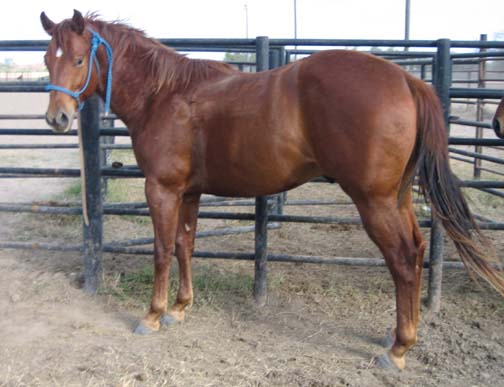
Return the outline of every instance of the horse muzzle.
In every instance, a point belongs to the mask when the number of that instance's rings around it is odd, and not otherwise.
[[[494,117],[494,119],[492,121],[492,126],[496,134],[499,138],[504,138],[504,128],[502,124],[502,120],[496,117]]]
[[[73,113],[71,114],[60,108],[55,115],[48,112],[46,114],[46,122],[52,127],[54,131],[60,133],[64,133],[69,131],[72,125],[73,119]]]

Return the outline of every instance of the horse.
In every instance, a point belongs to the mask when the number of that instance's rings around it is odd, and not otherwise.
[[[396,328],[390,332],[390,346],[385,353],[375,358],[376,366],[404,369],[406,352],[417,342],[422,268],[425,245],[414,212],[411,190],[414,178],[418,171],[421,186],[431,203],[433,212],[453,240],[468,271],[479,275],[504,295],[504,275],[494,264],[499,262],[474,220],[449,165],[446,128],[440,103],[433,89],[398,66],[369,54],[343,50],[327,50],[274,70],[255,73],[243,73],[229,65],[215,61],[187,58],[137,30],[120,22],[104,22],[93,14],[85,16],[75,10],[72,17],[56,24],[43,12],[40,17],[43,28],[51,37],[45,56],[51,84],[46,120],[59,133],[70,129],[74,112],[90,95],[99,94],[128,128],[137,162],[145,177],[145,192],[154,228],[154,281],[150,309],[134,331],[139,334],[152,333],[163,325],[184,320],[186,307],[192,304],[191,259],[193,251],[200,196],[204,193],[226,196],[252,197],[283,192],[322,175],[336,181],[355,203],[367,234],[379,248],[391,273],[395,286],[397,313]],[[168,309],[167,293],[169,269],[174,253],[178,260],[180,283],[174,304]]]
[[[499,138],[504,138],[504,98],[502,98],[499,104],[495,114],[492,121],[492,126],[496,134]]]

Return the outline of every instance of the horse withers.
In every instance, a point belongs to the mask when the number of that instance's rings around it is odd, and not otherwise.
[[[277,193],[300,185],[317,176],[324,175],[337,182],[356,204],[366,231],[381,251],[395,283],[397,318],[390,349],[375,361],[379,366],[404,368],[406,353],[417,340],[422,269],[425,244],[414,213],[411,190],[414,175],[419,172],[422,189],[431,202],[434,215],[438,217],[453,240],[467,269],[478,274],[500,292],[504,294],[504,274],[494,268],[497,258],[489,252],[487,240],[481,235],[449,166],[446,129],[439,101],[431,87],[396,65],[368,54],[342,50],[324,51],[274,70],[257,73],[242,73],[230,66],[216,61],[189,59],[147,37],[141,32],[117,22],[107,23],[75,11],[73,17],[56,25],[42,12],[42,25],[51,38],[45,58],[50,74],[50,98],[46,121],[58,131],[68,130],[70,118],[81,103],[95,92],[102,96],[128,128],[139,167],[145,175],[145,190],[154,229],[154,285],[150,309],[134,331],[143,334],[158,330],[161,325],[184,319],[186,307],[193,302],[191,263],[201,193],[248,197]],[[168,309],[168,276],[174,250],[179,263],[180,282],[175,303]]]

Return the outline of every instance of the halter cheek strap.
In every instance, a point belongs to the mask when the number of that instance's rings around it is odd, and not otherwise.
[[[96,53],[100,45],[105,46],[108,62],[108,66],[105,97],[105,114],[108,114],[110,110],[110,104],[112,84],[112,75],[113,53],[112,49],[109,43],[96,32],[88,26],[88,30],[91,32],[92,36],[90,52],[88,63],[88,71],[85,83],[79,91],[73,91],[58,85],[48,84],[45,88],[46,91],[55,91],[64,93],[72,97],[77,101],[79,110],[82,110],[85,103],[80,101],[80,97],[85,91],[89,85],[94,63],[96,67],[99,75],[100,69],[97,58]]]

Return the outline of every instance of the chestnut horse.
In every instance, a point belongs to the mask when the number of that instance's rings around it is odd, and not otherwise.
[[[160,325],[182,320],[187,306],[192,303],[191,262],[201,193],[248,197],[278,193],[300,185],[322,174],[336,181],[356,204],[367,232],[382,252],[393,278],[396,290],[397,320],[390,349],[376,360],[379,366],[404,368],[406,351],[416,342],[423,257],[425,246],[413,209],[411,191],[413,177],[418,170],[422,187],[455,244],[466,267],[487,280],[500,292],[504,292],[504,277],[492,264],[497,258],[484,252],[487,242],[480,234],[449,166],[445,125],[439,101],[431,87],[413,77],[396,65],[367,54],[349,51],[325,51],[278,69],[253,74],[241,73],[228,65],[214,61],[189,59],[147,37],[141,32],[119,23],[106,23],[93,16],[85,17],[76,10],[72,18],[55,25],[43,12],[41,18],[43,27],[52,38],[45,56],[51,83],[47,121],[58,133],[70,129],[73,114],[81,102],[96,92],[108,101],[111,86],[111,108],[128,126],[137,162],[146,177],[145,190],[155,234],[154,282],[151,308],[134,331],[141,334],[158,330]],[[174,250],[180,267],[180,283],[175,303],[168,309],[167,302],[168,274]]]
[[[504,139],[504,98],[502,98],[492,121],[492,125],[495,132],[498,137]]]

